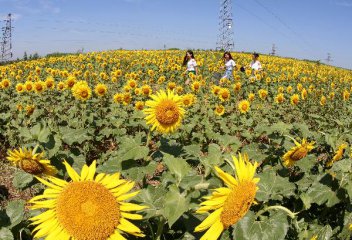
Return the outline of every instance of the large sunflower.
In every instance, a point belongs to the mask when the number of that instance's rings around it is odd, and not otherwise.
[[[45,152],[37,153],[36,152],[37,148],[31,149],[24,148],[21,148],[13,150],[8,150],[8,153],[7,160],[11,161],[12,163],[26,172],[31,174],[38,175],[44,174],[45,175],[55,175],[57,172],[56,168],[51,165],[50,164],[50,160],[44,159],[43,159]]]
[[[78,81],[71,89],[72,93],[75,98],[79,100],[84,101],[88,100],[91,96],[91,91],[90,87],[89,87],[87,82],[83,81]]]
[[[154,100],[148,100],[145,105],[150,108],[148,108],[142,111],[147,115],[145,119],[146,119],[148,125],[152,125],[152,130],[156,129],[162,133],[170,133],[175,131],[180,125],[184,115],[186,111],[182,107],[182,97],[169,90],[166,92],[162,90],[150,96]]]
[[[46,209],[46,211],[30,219],[33,225],[37,225],[33,231],[35,233],[34,238],[41,238],[46,236],[46,239],[50,239],[71,240],[69,239],[82,240],[90,239],[99,240],[107,239],[114,240],[122,240],[126,239],[121,233],[128,233],[140,237],[144,236],[140,229],[126,219],[139,220],[143,218],[140,214],[129,213],[132,211],[138,211],[146,208],[146,207],[124,201],[138,194],[139,191],[128,193],[134,187],[134,182],[129,182],[120,178],[120,174],[118,173],[111,175],[101,173],[94,177],[96,170],[96,162],[94,161],[90,166],[84,165],[80,175],[66,162],[64,162],[67,172],[72,181],[68,182],[51,176],[47,180],[36,178],[48,188],[42,194],[30,199],[31,209]]]
[[[200,207],[197,211],[197,213],[208,213],[209,211],[213,211],[202,223],[195,228],[195,232],[208,231],[202,236],[201,240],[215,240],[219,237],[223,230],[237,223],[242,218],[245,216],[254,200],[258,188],[256,184],[259,182],[259,178],[254,178],[255,172],[256,174],[257,163],[252,164],[250,163],[246,154],[243,155],[239,154],[239,158],[233,157],[234,163],[235,177],[223,171],[217,167],[214,167],[219,177],[223,180],[227,187],[224,187],[215,189],[211,196],[205,197],[206,201],[202,202]]]
[[[286,167],[291,167],[298,161],[305,157],[314,147],[314,142],[307,142],[305,138],[304,140],[303,138],[302,143],[300,143],[294,140],[294,142],[296,146],[292,147],[288,152],[283,155],[283,162]]]

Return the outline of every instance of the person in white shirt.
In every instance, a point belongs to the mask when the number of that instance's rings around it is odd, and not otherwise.
[[[185,72],[189,76],[190,73],[194,73],[192,74],[197,75],[198,73],[198,69],[196,61],[194,55],[193,51],[189,50],[186,53],[186,54],[183,61],[183,66],[187,66],[187,68]],[[186,84],[189,84],[190,80],[189,77],[186,82]]]
[[[257,71],[261,71],[262,69],[261,63],[259,62],[258,57],[259,59],[259,54],[255,53],[254,53],[252,58],[252,62],[250,64],[251,69]]]
[[[225,64],[225,66],[222,66],[221,69],[226,69],[225,73],[224,74],[221,78],[222,79],[226,78],[227,79],[232,79],[233,77],[233,70],[236,65],[235,61],[234,61],[230,52],[225,52],[223,56]]]

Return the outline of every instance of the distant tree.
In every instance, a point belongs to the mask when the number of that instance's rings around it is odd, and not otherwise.
[[[39,58],[39,54],[37,52],[33,54],[33,59],[38,59]]]
[[[24,53],[23,60],[28,60],[28,57],[26,51]]]

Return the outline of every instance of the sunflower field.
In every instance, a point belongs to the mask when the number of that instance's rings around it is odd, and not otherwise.
[[[242,73],[240,66],[247,66],[251,60],[251,54],[233,53],[236,68],[231,79],[220,79],[223,53],[212,51],[195,51],[199,75],[186,74],[182,62],[185,52],[176,50],[154,51],[134,51],[120,50],[45,58],[29,61],[23,61],[0,67],[0,240],[49,239],[58,240],[143,239],[158,240],[181,239],[224,239],[252,240],[293,239],[352,239],[352,97],[352,71],[328,66],[320,63],[268,56],[260,56],[264,71],[254,72],[248,68]]]

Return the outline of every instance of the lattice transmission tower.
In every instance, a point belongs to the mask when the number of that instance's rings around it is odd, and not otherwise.
[[[1,45],[0,61],[7,61],[11,59],[13,55],[12,52],[12,44],[11,40],[12,34],[12,29],[13,29],[12,25],[11,12],[4,21],[6,26],[1,28],[2,32],[2,38],[0,43]]]
[[[216,49],[218,50],[233,51],[234,47],[234,40],[233,23],[232,4],[232,0],[220,0],[220,4],[219,25],[219,32],[217,41],[216,45]]]

